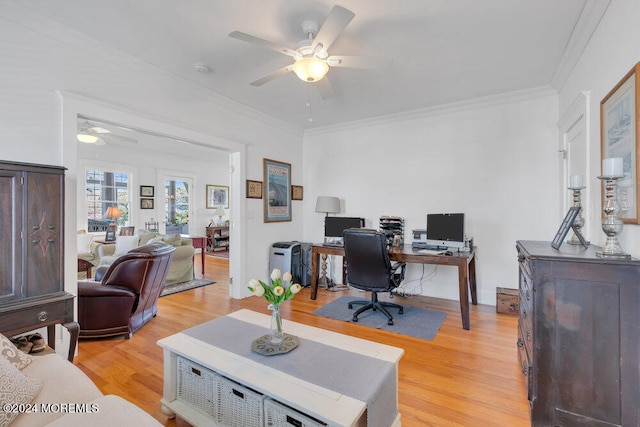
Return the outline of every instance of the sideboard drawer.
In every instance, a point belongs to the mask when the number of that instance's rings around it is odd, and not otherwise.
[[[68,294],[60,298],[52,299],[48,299],[40,302],[36,301],[22,304],[18,307],[6,307],[0,310],[0,323],[2,323],[2,330],[8,335],[21,333],[27,326],[31,330],[37,328],[59,323],[64,323],[73,321],[73,295]]]

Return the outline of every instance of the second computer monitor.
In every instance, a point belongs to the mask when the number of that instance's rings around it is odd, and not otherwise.
[[[344,230],[351,228],[364,228],[364,218],[350,217],[337,217],[327,216],[325,219],[325,237],[332,238],[342,238],[343,236]]]
[[[436,246],[446,248],[452,247],[455,248],[463,248],[465,243],[464,213],[444,213],[442,214],[427,214],[427,228],[426,232],[427,244],[431,246]]]

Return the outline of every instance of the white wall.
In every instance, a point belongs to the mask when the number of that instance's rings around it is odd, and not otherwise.
[[[378,228],[379,217],[384,214],[405,217],[405,243],[411,243],[411,229],[426,228],[426,213],[462,212],[466,214],[467,234],[473,237],[478,250],[477,271],[479,303],[495,304],[496,286],[518,288],[515,242],[520,239],[551,240],[559,226],[557,193],[559,174],[557,166],[557,97],[548,90],[541,89],[499,97],[477,100],[375,121],[369,121],[307,134],[304,139],[305,241],[321,241],[323,234],[323,214],[313,213],[317,195],[340,197],[343,210],[339,215],[366,217],[366,227]],[[458,299],[457,270],[453,267],[439,266],[432,280],[419,281],[424,272],[421,265],[409,265],[405,287],[408,292],[453,299]],[[339,259],[333,262],[333,278],[341,281]],[[427,265],[425,276],[435,268]]]
[[[589,125],[591,146],[589,147],[591,162],[590,166],[595,175],[588,177],[587,187],[592,203],[584,208],[590,210],[595,220],[584,226],[589,228],[592,244],[603,245],[606,239],[599,221],[602,211],[601,182],[595,177],[601,172],[600,131],[600,102],[607,94],[640,59],[640,3],[636,0],[614,0],[610,4],[596,31],[592,37],[582,56],[570,75],[560,92],[560,110],[561,114],[568,109],[580,91],[590,91],[591,121]],[[635,257],[640,257],[640,226],[636,224],[624,224],[620,239],[623,249]]]

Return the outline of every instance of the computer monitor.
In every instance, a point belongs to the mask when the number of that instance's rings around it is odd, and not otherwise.
[[[342,238],[344,230],[351,228],[364,228],[364,218],[351,217],[347,217],[327,216],[325,219],[325,237],[336,238]]]
[[[440,214],[427,214],[427,229],[426,231],[427,245],[432,246],[444,247],[463,248],[465,244],[464,217],[464,213],[444,213]]]

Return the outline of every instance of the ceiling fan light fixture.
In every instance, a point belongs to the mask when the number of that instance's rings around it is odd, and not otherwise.
[[[98,137],[89,134],[83,133],[78,133],[77,136],[78,141],[85,143],[89,143],[92,144],[97,142],[98,141]]]
[[[322,79],[327,74],[329,67],[325,61],[314,57],[306,57],[298,60],[293,64],[293,70],[300,79],[306,82],[316,82]]]

